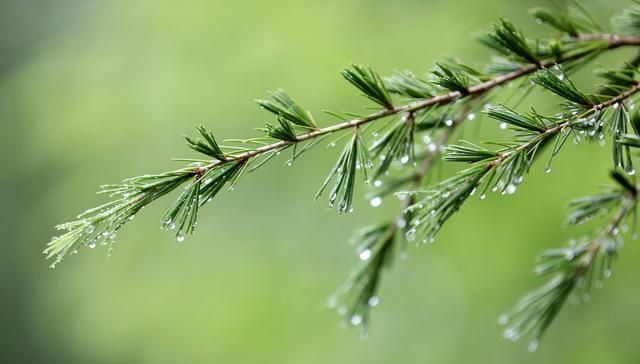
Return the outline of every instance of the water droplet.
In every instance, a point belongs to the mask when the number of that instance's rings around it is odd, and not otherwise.
[[[534,352],[538,349],[539,345],[539,343],[537,340],[533,340],[529,342],[528,347],[528,351],[530,352]]]
[[[364,261],[368,260],[371,256],[372,255],[372,251],[370,249],[366,249],[359,253],[359,259]]]
[[[584,293],[582,297],[582,299],[585,303],[586,302],[590,300],[590,294],[588,293]]]
[[[406,240],[409,242],[413,242],[415,239],[415,233],[416,235],[415,229],[410,229],[405,235]]]
[[[604,278],[610,278],[612,275],[612,271],[609,269],[605,269],[607,270],[604,270],[603,274]]]
[[[475,118],[475,113],[471,113],[467,115],[467,119],[470,120],[474,120]]]
[[[378,305],[379,303],[379,298],[376,296],[371,296],[368,300],[368,304],[370,307],[374,307]]]
[[[405,155],[401,157],[400,161],[402,164],[406,164],[409,160],[409,156],[407,155]]]
[[[445,125],[449,127],[453,125],[453,121],[452,119],[448,119],[445,121]]]
[[[208,178],[204,180],[203,183],[205,185],[207,185],[211,183],[212,182],[212,178]]]
[[[173,230],[177,227],[176,226],[175,223],[171,223],[169,226],[170,229]]]
[[[432,139],[429,135],[424,135],[422,139],[422,140],[424,144],[428,144],[431,143]]]
[[[516,186],[513,184],[508,184],[506,188],[506,193],[510,194],[514,194],[516,191]]]
[[[502,122],[499,124],[499,128],[504,130],[505,129],[507,128],[508,124],[504,122]]]
[[[407,223],[405,219],[401,218],[398,218],[396,221],[396,226],[401,229],[405,227],[406,227]]]
[[[551,172],[551,168],[548,164],[545,168],[545,173],[549,173]]]
[[[595,281],[595,284],[594,284],[597,289],[601,289],[603,286],[603,282],[600,280]]]
[[[631,166],[627,168],[626,173],[631,176],[635,175],[635,169]]]
[[[499,325],[506,325],[508,323],[509,319],[507,315],[503,314],[498,317],[498,321]]]
[[[176,239],[179,242],[183,242],[185,240],[185,236],[183,232],[181,231],[177,234]]]
[[[336,146],[336,142],[331,142],[329,145],[329,147],[335,147]]]
[[[438,149],[437,148],[436,144],[432,143],[429,143],[427,146],[428,151],[433,153],[434,152]]]
[[[504,329],[503,336],[504,338],[512,341],[516,341],[518,338],[518,334],[514,329],[510,328],[505,330]]]
[[[95,230],[95,226],[92,224],[90,224],[86,226],[85,231],[88,234],[92,234]]]
[[[91,242],[87,245],[87,246],[92,249],[96,247],[96,243],[97,242],[93,241]]]
[[[326,306],[329,308],[335,308],[337,305],[337,299],[335,297],[331,297],[326,303]]]
[[[377,196],[375,197],[374,197],[370,200],[370,204],[372,207],[376,207],[380,206],[382,202],[382,198]]]
[[[338,314],[341,315],[345,315],[347,311],[347,308],[344,306],[339,306],[337,309]]]
[[[375,180],[373,184],[375,186],[373,187],[378,187],[382,186],[382,181],[380,180]]]
[[[517,184],[521,184],[523,180],[523,176],[518,176],[514,178],[514,183]]]
[[[565,252],[565,258],[570,261],[571,259],[572,261],[575,256],[575,254],[573,250],[571,249],[567,249]]]
[[[129,222],[130,221],[134,219],[135,217],[135,215],[132,215],[128,217]]]
[[[484,192],[481,196],[480,194],[480,199],[483,200],[486,198],[486,194]]]
[[[355,315],[351,317],[350,320],[351,325],[356,326],[361,324],[362,322],[362,316],[360,315]]]
[[[581,138],[577,135],[575,135],[573,139],[574,144],[579,144],[581,140]]]

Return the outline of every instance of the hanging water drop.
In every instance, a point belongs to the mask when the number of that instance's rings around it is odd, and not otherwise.
[[[453,125],[453,121],[452,119],[448,119],[445,121],[445,125],[449,127],[451,127]]]
[[[486,198],[486,194],[484,193],[480,195],[480,199],[483,200]]]
[[[368,304],[370,307],[374,307],[378,305],[379,303],[379,298],[376,296],[371,296],[368,300]]]
[[[545,173],[549,173],[551,172],[551,168],[548,164],[545,168]]]
[[[378,187],[382,186],[382,181],[380,180],[375,180],[373,184],[375,186],[373,187]]]
[[[469,115],[468,113],[467,119],[470,120],[474,120],[475,118],[475,113],[470,113]]]
[[[406,164],[409,160],[409,156],[407,155],[405,155],[400,158],[400,162],[403,164]]]
[[[575,257],[575,254],[573,250],[571,249],[567,249],[565,252],[565,258],[570,261]]]
[[[376,207],[380,206],[382,202],[382,198],[377,196],[375,197],[374,197],[370,200],[370,204],[372,207]]]
[[[530,341],[528,345],[528,351],[530,352],[534,352],[538,349],[539,343],[538,341],[534,339],[535,340]]]
[[[371,256],[372,255],[372,251],[370,249],[366,249],[361,252],[360,251],[359,258],[360,260],[364,261],[368,260]]]
[[[516,186],[514,184],[511,184],[507,185],[505,192],[509,194],[514,194],[516,191]]]
[[[503,314],[498,317],[498,321],[499,325],[506,325],[508,322],[508,316],[505,314]]]
[[[507,129],[508,125],[507,123],[503,122],[502,121],[499,125],[499,128],[505,130],[503,129]]]
[[[360,325],[362,322],[362,316],[360,315],[355,315],[351,317],[350,320],[351,325],[356,326]]]
[[[176,238],[177,242],[183,242],[185,240],[185,236],[183,232],[181,231],[177,234]]]
[[[505,330],[504,329],[503,336],[504,338],[512,341],[516,341],[518,337],[518,335],[516,331],[514,329],[510,328]]]
[[[95,228],[96,227],[92,224],[90,224],[86,226],[85,231],[88,234],[92,234],[94,232]]]

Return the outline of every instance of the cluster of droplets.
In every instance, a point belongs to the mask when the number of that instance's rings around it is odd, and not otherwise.
[[[60,237],[54,236],[48,245],[50,247],[56,244],[61,244],[64,248],[55,254],[55,259],[49,267],[53,269],[62,261],[66,252],[70,250],[69,254],[74,255],[79,253],[78,247],[84,246],[93,249],[98,245],[109,245],[108,256],[111,252],[116,238],[116,232],[119,226],[123,224],[122,222],[118,224],[112,223],[98,230],[99,226],[88,220],[84,219],[70,224],[65,224],[58,226],[58,230],[66,230],[67,232]],[[48,247],[42,253],[46,255],[51,255]]]
[[[520,339],[520,333],[516,328],[510,327],[503,330],[503,337],[508,340],[515,342]],[[528,351],[534,352],[539,348],[539,343],[538,339],[534,338],[535,339],[530,340],[527,346]],[[506,326],[509,322],[509,315],[503,314],[498,317],[498,324],[502,326]]]
[[[438,145],[434,142],[430,135],[424,135],[422,139],[423,142],[426,146],[428,152],[433,153],[437,152],[439,149]]]
[[[176,225],[174,221],[170,218],[164,220],[162,224],[161,229],[168,230],[174,230],[176,229]],[[185,239],[185,234],[184,232],[181,228],[176,234],[175,238],[177,242],[183,242]]]

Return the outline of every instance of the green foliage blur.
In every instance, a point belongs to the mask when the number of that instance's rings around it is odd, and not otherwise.
[[[536,252],[562,244],[580,232],[563,228],[566,200],[596,191],[607,179],[611,150],[593,145],[568,146],[545,175],[541,161],[515,195],[473,200],[444,228],[433,245],[408,249],[409,257],[384,277],[380,305],[374,311],[369,339],[361,340],[356,330],[340,328],[338,314],[324,307],[325,298],[343,282],[357,257],[348,239],[355,228],[392,217],[399,203],[389,198],[378,209],[369,207],[362,194],[353,215],[340,216],[312,198],[339,151],[319,146],[292,167],[282,167],[284,158],[242,179],[234,192],[226,193],[202,210],[197,234],[180,244],[158,227],[169,198],[149,207],[121,232],[112,256],[107,259],[106,249],[83,249],[51,271],[41,253],[54,231],[53,227],[103,200],[93,194],[99,184],[116,182],[125,177],[177,168],[169,157],[192,157],[180,135],[194,133],[194,125],[203,123],[223,139],[255,136],[253,129],[271,118],[252,101],[281,86],[314,113],[324,126],[333,119],[321,116],[320,109],[359,111],[367,103],[337,72],[352,61],[370,65],[383,74],[405,68],[424,73],[443,56],[453,56],[480,65],[489,55],[471,36],[504,15],[533,35],[546,31],[527,16],[526,9],[541,2],[497,0],[474,1],[362,0],[292,1],[156,1],[4,0],[0,2],[0,191],[2,324],[0,358],[1,363],[514,363],[609,363],[637,361],[640,296],[636,279],[640,249],[629,241],[614,269],[614,277],[586,304],[566,307],[545,337],[538,352],[529,354],[524,343],[505,342],[495,319],[526,291],[540,283],[530,272]],[[623,0],[592,0],[583,3],[606,25],[608,17],[631,3]],[[484,118],[481,134],[506,137]],[[620,51],[599,61],[619,64],[629,53]],[[547,107],[557,99],[536,94],[534,102]],[[587,73],[578,84],[590,86],[593,78]],[[477,126],[467,125],[464,134],[473,136]],[[452,172],[444,167],[431,178]]]

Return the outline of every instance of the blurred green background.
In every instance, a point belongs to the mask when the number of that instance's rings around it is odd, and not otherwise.
[[[399,205],[391,199],[375,210],[360,196],[355,215],[339,216],[311,199],[338,152],[318,147],[291,169],[276,162],[243,179],[234,193],[226,193],[202,211],[198,234],[181,244],[157,227],[168,199],[149,207],[121,232],[113,256],[107,259],[105,249],[83,250],[52,271],[40,252],[54,232],[53,226],[102,201],[93,194],[99,184],[115,182],[129,176],[175,168],[169,157],[190,156],[180,136],[193,133],[194,124],[204,123],[223,139],[256,135],[251,129],[269,119],[252,101],[270,89],[285,88],[319,117],[321,109],[358,111],[365,102],[337,73],[351,62],[370,64],[385,75],[400,67],[423,73],[439,58],[452,55],[474,64],[486,60],[489,54],[470,37],[501,15],[517,21],[531,35],[544,33],[525,12],[539,1],[426,1],[410,0],[244,1],[0,1],[0,92],[1,228],[2,325],[0,359],[2,363],[494,363],[634,362],[640,357],[637,341],[640,299],[636,277],[640,249],[630,241],[616,265],[614,278],[587,304],[565,308],[535,354],[527,353],[525,344],[504,341],[495,318],[538,282],[530,272],[535,252],[561,244],[579,231],[562,228],[566,200],[595,191],[606,179],[610,148],[570,145],[546,175],[541,162],[515,195],[472,201],[443,229],[435,245],[409,249],[409,258],[384,277],[380,306],[375,309],[369,339],[361,340],[356,330],[340,329],[338,315],[324,307],[324,299],[342,282],[355,260],[354,248],[346,243],[357,226],[389,218]],[[583,2],[602,21],[629,5],[628,1],[595,0]],[[630,53],[621,51],[600,60],[616,64]],[[536,103],[550,106],[556,99],[537,95]],[[504,136],[492,123],[487,133]]]

